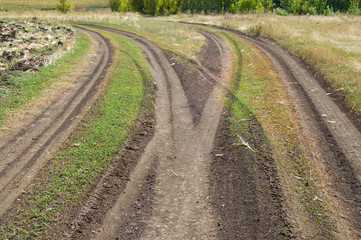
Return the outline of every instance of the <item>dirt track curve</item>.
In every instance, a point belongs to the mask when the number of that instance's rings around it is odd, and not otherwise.
[[[91,194],[75,213],[73,222],[53,232],[61,239],[247,239],[292,239],[292,227],[288,224],[282,204],[282,194],[277,181],[277,172],[273,165],[271,154],[262,153],[269,164],[262,176],[254,176],[248,173],[247,164],[242,158],[250,157],[257,165],[259,156],[248,149],[235,150],[242,152],[229,154],[226,148],[234,148],[232,136],[224,124],[226,116],[223,107],[223,98],[231,93],[226,89],[230,85],[232,69],[231,50],[218,36],[202,30],[197,30],[207,39],[195,62],[178,63],[172,53],[162,50],[152,42],[138,35],[129,32],[93,25],[83,25],[89,27],[104,30],[123,35],[139,44],[148,59],[156,90],[155,115],[155,131],[153,136],[141,151],[141,155],[123,182],[115,201],[102,205],[106,195]],[[98,53],[94,60],[94,65],[79,81],[77,86],[48,108],[24,129],[0,142],[0,199],[4,199],[0,209],[0,216],[8,209],[21,191],[25,189],[36,172],[44,164],[41,160],[53,146],[66,136],[66,132],[87,102],[94,94],[110,62],[110,51],[108,42],[95,32],[89,32],[99,43]],[[333,181],[338,182],[337,177],[343,178],[338,186],[349,199],[348,209],[360,209],[361,157],[361,135],[359,131],[313,76],[285,50],[267,39],[251,37],[236,31],[228,30],[248,39],[265,52],[273,62],[279,73],[290,86],[289,90],[299,97],[295,103],[299,105],[301,117],[314,119],[304,123],[319,132],[323,157],[335,160],[334,165],[338,168],[339,160],[345,158],[345,172],[335,174]],[[361,218],[358,212],[354,210],[354,220]],[[354,221],[354,229],[359,229],[360,222]],[[104,211],[97,215],[91,211]],[[257,193],[256,187],[263,190]]]
[[[99,85],[104,78],[107,68],[111,61],[111,52],[110,45],[106,39],[94,32],[86,30],[95,41],[97,47],[95,56],[88,60],[93,62],[90,68],[78,78],[75,87],[64,93],[62,97],[50,105],[39,115],[34,117],[34,119],[23,128],[17,132],[6,135],[1,137],[0,146],[0,197],[1,201],[0,208],[0,216],[2,216],[11,206],[14,201],[26,188],[37,173],[37,172],[45,163],[46,158],[65,138],[69,129],[73,126],[75,122],[79,121],[81,113],[87,108]]]
[[[237,216],[221,218],[223,207],[226,212],[225,204],[221,204],[221,210],[214,208],[214,202],[225,202],[222,195],[217,201],[212,197],[210,181],[215,181],[210,172],[215,170],[212,152],[214,148],[215,138],[222,114],[223,103],[220,99],[228,93],[225,88],[229,83],[227,66],[231,66],[228,49],[220,38],[212,34],[199,30],[206,39],[209,47],[201,50],[200,57],[194,65],[198,72],[196,81],[189,80],[186,69],[182,70],[169,53],[163,51],[153,43],[137,35],[127,32],[95,26],[90,26],[121,34],[137,42],[142,48],[148,59],[157,88],[156,111],[156,131],[154,137],[147,146],[139,162],[130,176],[130,180],[114,206],[107,214],[100,232],[95,238],[100,239],[220,239],[231,237],[242,238],[239,228],[242,228],[244,240],[248,237],[259,239],[281,239],[290,237],[287,232],[289,227],[282,213],[282,196],[269,200],[280,204],[271,208],[278,208],[279,213],[263,212],[270,215],[274,229],[265,219],[259,206],[252,204],[257,201],[257,196],[252,194],[249,186],[244,186],[250,199],[244,201],[238,205],[234,203],[238,200],[227,197],[229,205],[234,205],[229,215],[244,207],[244,212],[251,211],[247,214],[241,219]],[[310,129],[315,128],[318,133],[327,137],[320,137],[324,158],[331,157],[337,164],[352,165],[346,168],[346,173],[336,173],[344,182],[337,187],[346,186],[344,194],[349,200],[348,208],[352,211],[360,206],[357,187],[361,176],[360,161],[361,151],[360,147],[361,139],[359,131],[323,89],[312,75],[288,53],[276,44],[266,39],[250,37],[236,32],[254,43],[268,55],[284,79],[289,82],[290,91],[298,91],[296,95],[301,96],[298,104],[308,105],[299,108],[307,108],[309,112],[302,117],[315,118],[305,123]],[[219,180],[232,189],[225,190],[224,194],[236,194],[229,183],[223,175]],[[357,230],[359,214],[355,211],[351,221]],[[252,213],[258,215],[253,226]],[[232,230],[221,235],[222,228]],[[277,188],[277,184],[273,186],[267,185],[266,188]],[[344,163],[340,153],[348,159]],[[228,175],[234,169],[228,168]],[[293,89],[292,85],[296,85],[297,90]],[[196,91],[204,91],[197,95]],[[271,193],[272,197],[278,193]],[[226,222],[229,226],[222,226]],[[336,176],[333,181],[338,181]],[[226,164],[221,162],[216,164]]]

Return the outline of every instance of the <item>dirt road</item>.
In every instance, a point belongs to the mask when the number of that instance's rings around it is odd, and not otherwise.
[[[152,42],[138,35],[124,31],[93,25],[84,25],[123,35],[139,44],[148,59],[156,90],[155,117],[156,122],[154,135],[148,143],[137,152],[141,154],[132,168],[128,168],[129,176],[124,180],[121,173],[111,177],[122,179],[121,188],[116,181],[101,182],[89,197],[72,216],[73,222],[54,231],[55,237],[67,239],[289,239],[294,237],[283,203],[283,198],[271,153],[267,150],[257,155],[251,149],[235,147],[233,136],[224,124],[228,114],[224,112],[223,99],[231,93],[226,89],[230,85],[232,69],[231,51],[220,37],[202,30],[197,30],[207,40],[194,62],[178,62],[173,54],[161,49]],[[313,76],[285,50],[267,39],[250,37],[235,31],[229,30],[251,41],[267,54],[288,86],[306,128],[314,132],[314,138],[319,140],[320,154],[335,186],[345,200],[345,208],[352,212],[349,218],[350,228],[355,229],[355,237],[360,228],[361,208],[360,182],[361,178],[361,136],[359,131]],[[72,121],[81,111],[80,106],[92,96],[103,75],[110,58],[107,42],[97,35],[93,35],[99,43],[94,68],[80,81],[77,89],[73,89],[60,100],[49,107],[22,131],[1,141],[1,156],[6,156],[0,166],[0,197],[6,200],[0,209],[1,214],[9,207],[21,190],[25,189],[30,180],[42,164],[42,160],[35,164],[37,158],[45,155],[52,146],[66,135]],[[262,146],[266,140],[260,126],[256,126],[253,133]],[[243,159],[250,159],[252,163],[260,165],[262,170],[256,175],[250,172],[251,166]],[[102,191],[111,187],[116,188],[120,195],[113,196],[111,191]],[[103,200],[112,195],[114,202]],[[87,75],[95,76],[87,81]]]
[[[0,145],[0,217],[11,206],[14,201],[26,188],[42,166],[46,163],[46,157],[50,155],[65,138],[69,129],[75,125],[81,118],[85,109],[87,109],[92,98],[95,94],[99,85],[103,79],[111,60],[110,46],[106,39],[105,39],[95,32],[87,31],[94,40],[93,48],[94,52],[93,56],[86,59],[91,65],[87,71],[78,78],[74,87],[63,94],[61,98],[49,105],[41,113],[30,118],[23,128],[16,132],[12,132],[1,136]]]

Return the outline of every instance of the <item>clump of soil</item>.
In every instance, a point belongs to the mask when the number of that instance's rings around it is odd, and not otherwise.
[[[34,20],[12,21],[0,21],[0,85],[6,84],[8,77],[8,75],[16,71],[35,71],[39,66],[43,66],[50,62],[57,50],[64,50],[68,42],[74,38],[74,31],[65,26],[42,22],[32,19]]]

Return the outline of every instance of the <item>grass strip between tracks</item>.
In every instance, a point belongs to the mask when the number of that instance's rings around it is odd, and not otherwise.
[[[89,37],[84,33],[80,32],[77,36],[75,46],[61,57],[48,66],[38,67],[39,71],[33,72],[16,72],[9,77],[13,87],[9,87],[4,90],[5,92],[0,91],[0,127],[4,122],[5,118],[9,115],[9,112],[17,108],[21,105],[33,100],[41,94],[43,90],[51,86],[51,84],[59,80],[67,70],[72,68],[76,63],[80,61],[85,54],[89,51],[91,43]]]
[[[321,236],[326,239],[332,239],[332,228],[331,221],[327,215],[325,203],[318,200],[322,198],[314,185],[304,152],[306,146],[302,141],[303,135],[300,128],[300,124],[284,84],[277,74],[268,58],[256,47],[244,39],[230,33],[217,31],[217,33],[230,43],[234,52],[234,72],[232,85],[230,89],[233,95],[226,100],[226,106],[231,112],[228,124],[231,131],[235,136],[242,136],[254,151],[261,156],[267,152],[264,148],[270,148],[285,199],[285,203],[291,218],[298,219],[296,223],[306,234]],[[261,125],[261,131],[265,131],[264,142],[269,147],[260,145],[260,135],[257,131],[257,125]],[[254,166],[254,171],[258,171],[260,166]]]
[[[152,109],[151,75],[147,67],[147,63],[141,49],[133,42],[119,35],[103,32],[103,35],[110,39],[115,49],[115,63],[111,69],[112,73],[102,94],[83,121],[80,127],[71,134],[70,138],[42,172],[36,182],[27,193],[23,194],[15,217],[6,223],[1,232],[1,239],[26,239],[41,236],[52,222],[56,221],[64,206],[73,204],[92,188],[118,151],[119,147],[126,138],[139,115],[140,110],[145,106],[147,110]]]

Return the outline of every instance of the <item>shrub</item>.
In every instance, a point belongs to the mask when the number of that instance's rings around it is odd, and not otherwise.
[[[326,15],[330,15],[334,14],[334,12],[332,6],[331,8],[328,6],[324,9],[323,14]]]
[[[262,3],[260,0],[240,0],[235,4],[235,8],[236,12],[246,13],[251,12],[258,11],[262,9],[263,8]]]
[[[317,12],[316,8],[312,6],[313,7],[309,7],[307,11],[307,14],[310,15],[316,15],[317,13]]]
[[[130,9],[130,6],[128,0],[109,0],[111,11],[113,12],[126,11]]]
[[[350,5],[348,9],[348,13],[351,14],[355,15],[359,13],[360,13],[359,4],[358,0],[350,0]]]
[[[118,12],[120,9],[120,0],[109,0],[110,7],[112,12]]]
[[[273,0],[262,0],[262,4],[264,8],[264,11],[267,12],[272,8],[273,8],[275,4],[274,5]]]
[[[63,13],[67,13],[67,12],[72,10],[74,6],[73,7],[73,3],[67,0],[60,0],[58,4],[57,5],[57,9]]]
[[[277,15],[286,16],[288,15],[288,13],[285,9],[279,8],[278,9],[277,7],[276,12]]]

